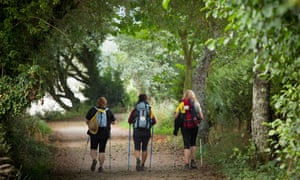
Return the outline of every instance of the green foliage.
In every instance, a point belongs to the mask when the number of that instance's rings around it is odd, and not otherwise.
[[[40,143],[36,141],[29,140],[25,142],[28,144],[21,150],[26,153],[20,155],[20,159],[22,164],[23,176],[26,176],[31,179],[43,179],[47,178],[53,167],[53,165],[54,159],[53,154],[51,151],[51,147],[48,146],[43,143]]]
[[[249,144],[248,136],[246,136],[244,131],[240,132],[236,129],[230,128],[222,128],[212,127],[211,131],[209,138],[209,144],[204,144],[207,149],[203,153],[208,153],[203,156],[208,158],[208,161],[214,164],[224,164],[228,163],[229,158],[228,157],[233,153],[233,149],[236,148],[244,150],[248,148],[246,148]],[[219,138],[213,138],[217,135],[215,134],[221,134],[217,137]]]
[[[244,136],[245,132],[236,133],[238,129],[231,129],[225,128],[221,134],[222,134],[217,141],[214,141],[209,144],[203,144],[203,161],[208,163],[216,167],[216,169],[220,169],[225,176],[231,179],[285,179],[285,171],[278,169],[278,161],[271,161],[264,164],[260,164],[256,160],[255,147],[253,142],[249,141],[249,136]],[[199,152],[196,157],[199,157]]]
[[[120,79],[120,75],[121,73],[117,71],[114,71],[110,70],[105,73],[100,80],[99,90],[98,91],[99,95],[101,95],[105,96],[108,100],[108,102],[109,106],[113,106],[120,105],[124,106],[125,90],[123,85],[123,81]]]
[[[235,60],[226,61],[227,59],[220,57],[226,54],[221,52],[220,53],[212,64],[211,70],[207,79],[207,104],[209,119],[214,123],[222,124],[224,126],[233,126],[237,120],[245,121],[246,120],[250,120],[251,116],[252,94],[252,85],[250,79],[251,79],[252,65],[250,60],[246,58],[241,57]],[[232,50],[231,54],[227,53],[228,59],[233,58],[235,57],[229,57],[235,55],[239,52],[232,53],[237,50]]]
[[[274,94],[272,98],[272,102],[277,114],[280,118],[269,124],[272,129],[269,134],[278,138],[278,140],[272,140],[275,151],[278,160],[281,160],[282,165],[281,167],[287,170],[287,175],[293,176],[299,170],[300,164],[298,160],[300,156],[298,149],[300,148],[299,141],[299,79],[300,79],[298,71],[300,66],[299,59],[299,42],[300,26],[298,14],[300,10],[298,1],[294,0],[290,1],[271,1],[267,0],[259,1],[231,1],[223,0],[217,3],[213,1],[206,1],[207,8],[211,10],[210,15],[221,18],[226,18],[229,22],[226,28],[230,39],[234,38],[236,45],[245,49],[245,52],[252,52],[255,56],[254,61],[255,65],[254,69],[260,69],[261,75],[266,79],[276,80],[276,83],[281,85]]]
[[[167,9],[169,5],[170,0],[163,0],[162,4],[164,9]]]
[[[181,0],[164,1],[163,5],[165,8],[168,6],[167,10],[162,7],[162,3],[161,1],[150,0],[152,1],[137,1],[130,3],[123,3],[126,8],[130,12],[130,16],[124,16],[120,17],[120,28],[130,35],[141,30],[147,29],[151,32],[153,32],[151,38],[155,40],[159,39],[164,46],[163,47],[168,49],[168,52],[172,52],[174,56],[172,65],[179,59],[186,67],[184,78],[183,89],[191,89],[192,83],[193,62],[201,55],[204,41],[207,39],[216,35],[218,30],[217,26],[218,24],[214,22],[210,22],[205,17],[205,13],[199,10],[204,6],[203,1],[179,1]]]
[[[125,92],[126,94],[124,87],[123,82],[120,77],[122,73],[109,67],[104,68],[100,70],[103,73],[99,74],[92,74],[91,80],[87,83],[85,88],[82,91],[84,95],[84,96],[88,98],[88,100],[86,103],[90,105],[94,105],[98,97],[103,96],[107,98],[109,107],[120,105],[118,106],[124,106]],[[99,73],[98,70],[94,73]]]
[[[28,106],[31,101],[39,97],[38,91],[40,87],[41,82],[39,78],[42,74],[42,70],[37,66],[32,66],[30,67],[26,66],[27,70],[17,76],[18,77],[12,78],[5,76],[0,78],[0,106],[1,104],[0,116],[2,120],[6,120],[19,114],[23,112],[24,109]]]
[[[128,108],[131,109],[132,106],[133,108],[138,99],[137,95],[138,93],[134,90],[130,90],[127,94],[124,100],[126,103]]]
[[[6,131],[4,129],[2,124],[0,124],[0,157],[8,156],[7,155],[10,149],[11,148],[9,144],[7,144],[6,139]]]
[[[6,125],[6,129],[10,129],[7,132],[7,141],[11,146],[12,151],[10,152],[15,163],[17,168],[21,168],[23,177],[24,175],[33,179],[38,179],[43,178],[49,173],[52,168],[53,157],[51,152],[51,148],[45,142],[51,132],[50,128],[48,127],[46,123],[38,119],[23,117],[25,116],[19,116],[16,118],[11,119]]]
[[[119,36],[115,41],[121,50],[115,54],[115,58],[114,62],[119,65],[120,71],[122,71],[120,76],[124,81],[127,86],[127,91],[131,91],[131,88],[138,93],[145,93],[149,95],[149,97],[155,97],[155,99],[161,99],[162,101],[173,97],[170,94],[170,90],[174,85],[173,83],[177,73],[171,58],[167,52],[165,48],[162,47],[161,43],[156,40],[146,40],[133,37],[129,36]],[[108,62],[112,63],[112,59]]]
[[[20,64],[28,64],[32,65],[34,59],[30,58],[29,57],[34,55],[36,48],[40,43],[44,37],[43,36],[49,31],[49,26],[45,24],[45,20],[46,21],[52,17],[52,8],[57,4],[57,0],[33,1],[28,1],[21,3],[14,0],[9,1],[1,1],[1,8],[0,12],[1,16],[0,27],[0,32],[1,52],[0,56],[3,74],[13,77],[18,75],[21,71],[18,68]]]
[[[234,179],[249,179],[253,178],[258,179],[280,179],[285,178],[285,174],[283,170],[278,170],[278,163],[275,161],[270,161],[264,164],[257,164],[260,162],[256,160],[256,151],[254,143],[251,143],[242,150],[238,148],[233,148],[233,152],[231,156],[230,157],[230,163],[227,165],[225,165],[225,169],[223,171]]]
[[[171,93],[173,94],[173,98],[179,101],[181,100],[183,96],[184,80],[185,73],[185,69],[184,65],[177,63],[179,64],[175,64],[176,68],[176,72],[178,73],[176,77],[173,80],[173,86],[171,88]]]
[[[286,85],[280,94],[273,96],[273,102],[278,114],[279,113],[282,114],[283,118],[279,118],[269,124],[269,127],[271,127],[271,131],[269,133],[270,136],[280,137],[279,140],[271,139],[271,142],[275,151],[275,155],[278,160],[282,162],[281,168],[288,169],[288,175],[297,175],[300,169],[300,163],[298,160],[300,156],[300,152],[296,149],[299,149],[300,145],[299,141],[300,137],[300,105],[299,107],[300,101],[299,89],[300,87],[298,83],[294,85]]]
[[[165,134],[170,135],[173,133],[174,121],[174,113],[175,111],[174,102],[166,100],[166,101],[161,102],[157,102],[157,103],[152,101],[151,104],[151,106],[155,115],[157,122],[157,123],[155,126],[155,133],[160,134]]]

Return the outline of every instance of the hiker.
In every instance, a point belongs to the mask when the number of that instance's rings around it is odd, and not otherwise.
[[[88,134],[90,137],[91,142],[90,145],[90,155],[92,159],[91,171],[95,171],[95,170],[97,163],[97,157],[98,155],[97,150],[99,146],[99,155],[98,159],[99,161],[99,165],[98,172],[102,172],[103,170],[103,166],[105,158],[105,151],[107,142],[111,135],[111,124],[114,124],[115,120],[114,114],[112,112],[107,106],[107,101],[105,97],[99,97],[96,102],[96,106],[93,107],[87,112],[86,117],[86,121],[89,126]],[[95,129],[90,129],[90,124],[93,118],[95,119],[96,124]]]
[[[197,99],[193,91],[191,90],[186,90],[184,94],[184,96],[182,100],[177,107],[175,111],[175,119],[179,118],[180,124],[180,125],[177,124],[180,128],[183,139],[184,145],[184,169],[197,168],[196,162],[195,162],[196,140],[198,131],[198,127],[200,122],[203,118],[203,116],[200,104]],[[176,137],[178,129],[175,128],[173,133]]]
[[[155,124],[157,123],[152,110],[151,107],[147,101],[147,95],[145,94],[140,94],[138,98],[138,101],[135,106],[134,110],[132,110],[130,115],[128,119],[128,122],[131,126],[132,123],[134,128],[133,133],[134,147],[135,151],[134,153],[136,160],[136,170],[139,171],[144,171],[145,169],[145,164],[147,156],[147,148],[149,140],[151,136],[151,127]],[[142,150],[141,160],[140,158],[140,152]]]

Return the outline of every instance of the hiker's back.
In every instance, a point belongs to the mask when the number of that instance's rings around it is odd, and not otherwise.
[[[135,108],[136,112],[134,122],[134,128],[138,128],[149,129],[151,126],[150,109],[150,105],[147,103],[142,101],[142,102],[137,103]]]
[[[193,103],[190,99],[183,99],[184,108],[185,114],[182,126],[184,128],[191,129],[189,128],[194,128],[198,127],[199,121],[198,123],[197,113],[195,107]]]

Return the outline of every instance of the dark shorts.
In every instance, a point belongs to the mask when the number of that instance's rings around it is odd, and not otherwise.
[[[150,129],[134,129],[133,140],[134,138],[134,144],[135,150],[141,151],[140,150],[142,149],[143,152],[148,150],[147,149],[147,148],[150,137],[151,136]]]
[[[92,134],[90,134],[90,138],[91,142],[90,144],[90,148],[94,150],[97,150],[99,146],[99,151],[100,153],[104,153],[106,148],[106,146],[109,136],[109,130],[105,129],[99,128],[98,133],[94,135]]]
[[[184,149],[188,149],[192,146],[195,146],[196,144],[196,140],[198,131],[198,127],[189,129],[183,128],[181,128],[181,133],[183,138],[184,144]]]

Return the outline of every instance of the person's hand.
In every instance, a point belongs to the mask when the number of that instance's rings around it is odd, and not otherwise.
[[[178,130],[177,132],[175,128],[173,131],[173,135],[176,136],[178,135]]]

